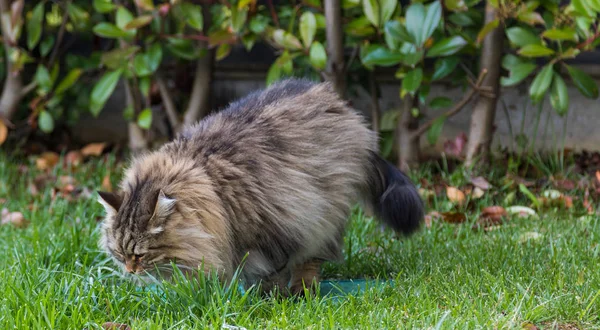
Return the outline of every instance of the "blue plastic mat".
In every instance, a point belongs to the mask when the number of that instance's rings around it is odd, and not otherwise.
[[[368,289],[377,288],[381,288],[394,285],[393,280],[376,280],[354,279],[349,280],[328,280],[320,282],[319,293],[320,297],[338,297],[351,294],[361,293]],[[139,291],[143,291],[147,290],[156,292],[157,293],[162,293],[163,289],[160,285],[147,285],[142,288],[138,288]],[[238,288],[242,294],[246,291],[241,283]]]

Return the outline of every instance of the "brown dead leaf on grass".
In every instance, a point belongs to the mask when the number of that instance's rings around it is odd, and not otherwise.
[[[0,225],[4,225],[11,224],[18,228],[26,228],[29,223],[30,222],[26,220],[21,212],[10,212],[8,209],[4,208],[1,212],[1,216]]]
[[[467,218],[465,214],[460,212],[442,212],[441,215],[444,222],[455,224],[459,224],[465,222]]]
[[[36,167],[40,170],[48,170],[52,168],[58,163],[59,159],[60,158],[58,154],[54,152],[43,152],[36,160]]]
[[[487,190],[491,188],[492,186],[486,179],[480,176],[473,178],[470,180],[471,184],[476,187],[481,189],[482,190]]]
[[[481,213],[477,221],[473,226],[473,229],[484,229],[488,227],[501,225],[504,221],[507,214],[506,210],[500,206],[490,206],[482,209]]]
[[[105,322],[102,326],[103,329],[108,330],[131,330],[131,329],[127,324],[111,322]]]
[[[586,188],[585,191],[584,195],[583,206],[585,207],[588,214],[594,214],[594,209],[592,205],[592,202],[590,202],[590,196],[589,189]]]
[[[83,163],[83,156],[81,152],[76,150],[72,150],[74,151],[69,151],[65,156],[65,165],[72,167],[70,168],[75,168],[79,166]]]
[[[103,152],[107,145],[108,144],[103,142],[101,143],[91,143],[87,145],[80,150],[81,154],[85,157],[92,156],[100,156]]]
[[[465,202],[466,198],[465,194],[459,189],[455,187],[450,186],[446,186],[446,194],[448,198],[450,201],[455,203],[462,204]]]
[[[0,145],[1,145],[6,141],[8,134],[8,129],[4,121],[0,120]]]
[[[112,186],[109,173],[103,179],[101,185],[102,190],[106,191],[107,192],[112,192]]]
[[[553,184],[555,188],[568,191],[572,190],[576,188],[576,185],[574,181],[569,179],[560,179],[562,180],[557,180],[553,181]]]
[[[447,155],[452,156],[457,158],[461,158],[464,151],[464,147],[466,146],[467,140],[467,136],[465,132],[461,132],[461,133],[451,140],[446,141],[443,145],[444,151]]]

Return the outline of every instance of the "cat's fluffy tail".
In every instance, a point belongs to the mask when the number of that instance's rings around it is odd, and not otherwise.
[[[370,194],[369,198],[376,217],[389,226],[397,232],[407,235],[412,233],[419,228],[424,216],[424,205],[415,186],[410,180],[407,175],[402,172],[396,167],[375,153],[371,153],[371,157]]]

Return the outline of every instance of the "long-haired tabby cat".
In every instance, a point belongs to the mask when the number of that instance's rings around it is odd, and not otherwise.
[[[417,229],[423,217],[423,205],[415,187],[403,173],[379,156],[377,134],[367,128],[361,116],[339,98],[328,83],[317,84],[303,79],[287,79],[232,103],[229,107],[183,130],[178,137],[158,150],[136,158],[127,171],[117,193],[99,192],[99,201],[104,205],[107,215],[103,223],[101,245],[127,272],[134,273],[163,269],[173,261],[183,269],[204,266],[204,271],[216,270],[223,280],[229,279],[247,254],[240,276],[248,284],[260,282],[265,289],[291,284],[292,293],[302,293],[303,287],[318,279],[321,262],[337,260],[340,256],[342,239],[352,206],[359,201],[374,210],[376,216],[399,233],[409,234]]]

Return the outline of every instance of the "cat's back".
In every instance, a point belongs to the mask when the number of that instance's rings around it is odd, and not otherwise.
[[[225,109],[207,117],[196,124],[184,129],[176,140],[176,144],[185,144],[184,149],[192,150],[195,157],[207,157],[217,154],[228,157],[239,155],[241,151],[246,153],[254,151],[271,155],[296,153],[303,154],[310,151],[311,147],[321,148],[331,144],[347,142],[349,147],[353,142],[369,149],[376,148],[376,137],[366,126],[361,116],[347,106],[337,95],[329,83],[316,83],[306,79],[290,78],[278,82],[263,90],[256,91],[232,103]]]

